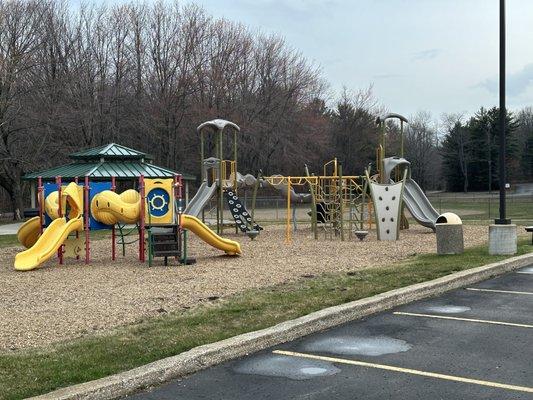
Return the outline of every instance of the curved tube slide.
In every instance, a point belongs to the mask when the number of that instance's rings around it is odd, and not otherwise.
[[[37,241],[40,235],[40,220],[39,215],[30,219],[23,224],[19,229],[17,233],[17,239],[24,247],[29,248],[33,246]]]
[[[224,252],[229,255],[236,255],[242,253],[239,243],[232,240],[221,237],[214,232],[197,218],[193,216],[185,214],[181,214],[181,222],[182,228],[189,230],[197,235],[206,243]]]
[[[120,194],[120,195],[112,191],[106,190],[99,193],[93,197],[90,207],[92,216],[98,221],[108,225],[113,225],[117,223],[124,223],[133,224],[139,221],[140,215],[140,195],[136,190],[130,189]]]

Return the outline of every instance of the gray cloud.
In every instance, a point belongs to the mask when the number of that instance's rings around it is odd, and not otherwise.
[[[525,65],[521,70],[506,75],[506,91],[509,96],[518,96],[524,93],[533,82],[533,63]],[[499,83],[498,78],[489,78],[473,86],[475,88],[483,88],[494,94],[499,92]]]
[[[411,57],[413,61],[414,60],[418,61],[425,60],[430,60],[436,58],[441,52],[442,54],[442,49],[434,48],[432,49],[426,49],[418,52],[412,53]]]

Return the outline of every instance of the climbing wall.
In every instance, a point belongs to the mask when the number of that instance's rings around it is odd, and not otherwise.
[[[375,182],[370,182],[371,194],[373,201],[377,228],[378,240],[398,240],[399,236],[399,225],[401,214],[401,207],[403,187],[403,180],[402,182],[391,184],[379,184]]]
[[[253,230],[258,231],[262,230],[263,228],[253,221],[250,215],[238,197],[233,190],[225,190],[224,194],[230,210],[237,226],[242,232],[245,232]]]

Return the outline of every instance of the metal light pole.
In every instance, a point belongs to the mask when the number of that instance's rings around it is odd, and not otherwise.
[[[506,196],[505,189],[506,179],[505,156],[505,151],[506,143],[505,139],[506,121],[506,95],[505,91],[506,85],[505,77],[506,65],[506,37],[505,14],[505,0],[500,0],[500,19],[499,23],[500,31],[500,46],[499,61],[500,65],[499,72],[499,123],[500,127],[499,138],[499,218],[495,220],[495,224],[505,225],[511,223],[510,219],[506,219]]]

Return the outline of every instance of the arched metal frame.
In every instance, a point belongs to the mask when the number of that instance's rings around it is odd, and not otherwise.
[[[215,134],[215,148],[216,156],[219,160],[219,170],[217,178],[217,188],[218,192],[217,201],[217,234],[223,234],[223,186],[222,165],[224,161],[224,154],[223,150],[224,140],[224,131],[227,126],[233,129],[233,160],[229,160],[234,163],[235,171],[237,171],[237,133],[240,132],[240,127],[233,122],[221,119],[216,119],[202,123],[197,128],[197,130],[200,134],[200,152],[201,158],[200,162],[201,172],[201,178],[203,182],[208,177],[204,176],[203,163],[205,157],[205,128],[211,128]],[[204,216],[202,211],[202,220],[204,220]]]

